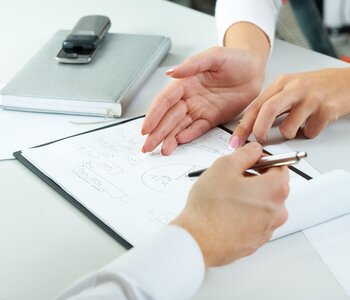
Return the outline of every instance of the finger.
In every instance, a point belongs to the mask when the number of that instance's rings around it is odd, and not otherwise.
[[[256,107],[249,109],[245,113],[243,117],[238,126],[234,129],[233,133],[230,138],[229,142],[229,146],[233,149],[235,149],[241,146],[245,143],[252,131],[254,124],[255,121],[258,114],[259,109],[256,105]]]
[[[236,148],[240,146],[244,145],[250,134],[251,134],[258,115],[263,104],[275,95],[281,91],[281,85],[278,81],[268,88],[260,95],[256,99],[252,104],[245,112],[242,119],[239,124],[234,131],[231,137],[229,144],[232,149]]]
[[[292,78],[292,76],[288,75],[280,75],[276,80],[275,79],[271,85],[270,85],[257,97],[256,102],[258,102],[262,105],[265,101],[273,96],[278,93],[282,91],[288,84]]]
[[[268,133],[277,117],[281,114],[291,109],[294,103],[298,101],[299,98],[296,92],[283,90],[273,96],[267,101],[262,105],[254,124],[252,132],[256,138],[260,143],[266,143]]]
[[[202,135],[206,132],[212,128],[212,126],[207,120],[203,119],[198,119],[189,126],[184,130],[177,135],[177,142],[181,144],[190,142],[191,141]]]
[[[185,129],[192,123],[192,118],[187,115],[183,121],[164,139],[161,150],[162,155],[168,155],[172,153],[177,146],[178,145],[177,136],[177,135]]]
[[[314,111],[315,109],[315,105],[306,102],[305,100],[305,104],[301,105],[296,105],[292,107],[288,115],[279,126],[281,134],[286,138],[289,139],[293,139],[296,135],[299,129]]]
[[[169,69],[166,74],[174,78],[183,78],[193,76],[200,73],[207,71],[215,71],[219,70],[222,55],[224,55],[222,49],[216,48],[212,48],[189,58],[182,63]]]
[[[237,149],[234,153],[228,156],[229,160],[228,164],[231,169],[235,172],[241,174],[245,173],[246,170],[251,168],[258,160],[261,156],[262,152],[262,148],[260,144],[253,142],[247,144],[241,148]]]
[[[185,117],[187,112],[187,108],[184,100],[180,101],[169,110],[159,123],[157,127],[151,132],[145,141],[142,150],[144,152],[149,152],[154,150],[166,137]]]
[[[141,131],[142,134],[149,134],[157,127],[164,116],[173,106],[181,100],[184,93],[184,86],[182,81],[174,81],[165,88],[163,92],[158,95],[153,102],[144,120]]]
[[[323,109],[321,109],[310,116],[306,122],[305,126],[303,130],[304,135],[309,138],[313,138],[317,136],[327,125],[329,122],[329,112]]]

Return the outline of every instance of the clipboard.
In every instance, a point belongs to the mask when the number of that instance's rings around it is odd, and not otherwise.
[[[88,209],[77,200],[68,193],[60,186],[50,178],[43,173],[22,155],[22,150],[13,153],[13,156],[21,163],[42,180],[62,196],[75,207],[95,223],[108,234],[123,246],[127,249],[131,249],[133,246],[112,229],[97,217]],[[59,141],[77,136],[104,129],[126,123],[143,117],[146,115],[142,115],[136,117],[118,122],[111,124],[95,129],[84,132],[66,137],[36,146],[34,148],[42,147],[51,144],[55,143]]]
[[[123,246],[128,250],[134,246],[129,242],[97,216],[86,207],[77,199],[75,198],[63,188],[48,176],[41,171],[33,164],[26,158],[22,154],[22,149],[21,151],[17,151],[13,154],[15,158],[42,180],[62,196],[80,211],[94,222],[102,229],[113,238]],[[146,115],[142,115],[137,117],[125,120],[98,128],[77,134],[36,146],[31,148],[38,148],[47,146],[65,140],[79,136],[84,135],[117,126],[143,118]],[[289,166],[289,169],[305,179],[308,180],[312,179],[309,175],[296,168],[292,166]],[[231,130],[223,126],[217,126],[222,130],[230,134],[232,134]],[[264,150],[265,154],[270,154],[270,153]]]

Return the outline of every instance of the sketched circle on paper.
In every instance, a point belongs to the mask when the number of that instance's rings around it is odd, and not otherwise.
[[[190,178],[186,175],[189,173],[203,168],[202,166],[193,165],[189,164],[169,164],[155,167],[146,171],[142,176],[142,182],[148,187],[153,190],[164,193],[179,193],[188,192],[192,186],[196,178]]]

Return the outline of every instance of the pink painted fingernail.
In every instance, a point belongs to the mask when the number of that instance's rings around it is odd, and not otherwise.
[[[229,144],[229,149],[232,150],[236,149],[240,144],[240,138],[236,135],[235,135],[231,137]]]
[[[178,66],[174,66],[172,67],[165,72],[166,75],[169,75],[173,73],[177,67]]]

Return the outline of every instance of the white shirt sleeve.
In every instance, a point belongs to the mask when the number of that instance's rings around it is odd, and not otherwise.
[[[124,255],[102,269],[91,274],[79,281],[56,299],[60,300],[67,299],[74,300],[78,300],[82,299],[86,300],[95,299],[104,300],[125,299],[180,300],[190,299],[201,285],[204,277],[205,269],[204,261],[200,248],[194,239],[188,232],[181,228],[173,225],[169,225],[150,240],[130,250]]]
[[[252,23],[264,31],[270,40],[271,48],[272,49],[274,38],[278,14],[280,8],[282,4],[282,0],[217,0],[215,15],[216,15],[216,20],[220,42],[223,43],[224,36],[227,30],[232,24],[243,21]]]

